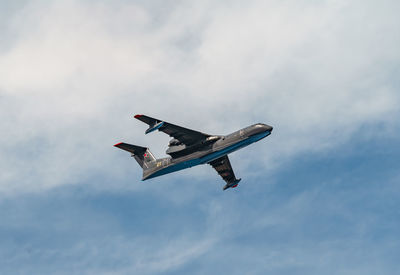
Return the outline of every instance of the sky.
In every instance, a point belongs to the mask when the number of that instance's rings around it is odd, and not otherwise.
[[[191,1],[120,0],[112,1],[56,1],[23,0],[0,3],[0,239],[0,274],[369,274],[396,274],[400,267],[400,138],[400,38],[399,1],[345,0]],[[147,126],[132,117],[136,114],[144,114],[210,134],[227,134],[260,121],[274,127],[272,135],[229,156],[237,178],[242,178],[238,188],[221,191],[225,183],[209,165],[203,165],[143,182],[141,169],[129,154],[114,147],[114,143],[125,142],[149,147],[156,157],[164,157],[169,137],[162,133],[143,134]]]

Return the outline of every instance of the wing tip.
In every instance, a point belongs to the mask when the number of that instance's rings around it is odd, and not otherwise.
[[[137,114],[133,117],[137,119],[138,119],[144,115],[140,114]]]
[[[113,146],[117,147],[123,143],[124,142],[120,142],[114,145]]]

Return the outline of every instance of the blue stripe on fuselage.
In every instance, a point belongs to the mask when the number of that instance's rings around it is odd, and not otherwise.
[[[271,134],[271,131],[267,131],[262,133],[251,136],[246,139],[239,142],[235,144],[229,146],[219,151],[213,152],[207,155],[200,158],[190,160],[181,162],[173,165],[168,166],[163,169],[157,171],[149,176],[142,180],[145,180],[163,175],[184,169],[198,165],[207,163],[213,160],[233,152],[239,149],[249,145]]]

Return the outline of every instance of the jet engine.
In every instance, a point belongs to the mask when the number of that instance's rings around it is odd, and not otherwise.
[[[221,136],[211,136],[207,138],[201,143],[206,144],[210,144],[215,142],[221,138]]]
[[[186,149],[186,147],[182,142],[175,138],[174,138],[168,142],[168,148],[166,152],[168,154],[172,157],[177,157],[182,151],[182,150]]]
[[[175,139],[170,140],[168,146],[168,147],[177,146],[182,144],[182,142],[181,142],[177,139],[173,138]]]

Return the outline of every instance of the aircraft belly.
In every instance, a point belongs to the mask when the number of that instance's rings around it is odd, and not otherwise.
[[[149,175],[144,178],[143,180],[145,180],[160,176],[174,172],[188,168],[199,164],[201,163],[196,163],[196,159],[192,159],[192,160],[183,161],[173,164],[171,164],[167,166],[155,171]]]

